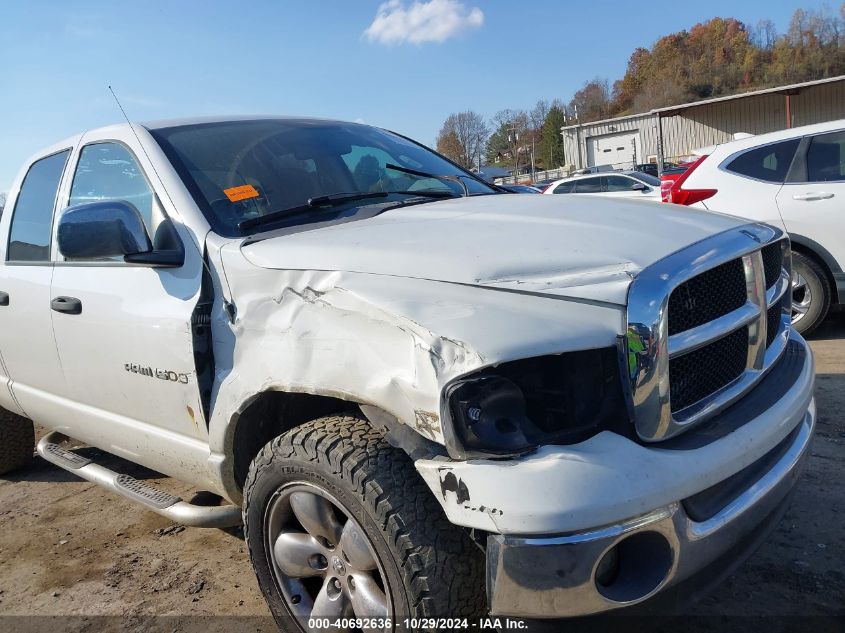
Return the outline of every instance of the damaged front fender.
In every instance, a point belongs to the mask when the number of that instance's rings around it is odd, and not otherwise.
[[[217,310],[213,323],[216,370],[213,410],[210,431],[212,453],[222,460],[231,452],[229,427],[243,407],[258,394],[272,390],[326,395],[380,408],[428,440],[445,445],[440,397],[444,386],[456,378],[491,365],[514,359],[612,345],[623,324],[622,308],[589,302],[516,293],[450,283],[372,274],[331,271],[276,270],[257,267],[246,260],[233,242],[219,251],[230,301],[236,309],[232,320],[224,309]]]

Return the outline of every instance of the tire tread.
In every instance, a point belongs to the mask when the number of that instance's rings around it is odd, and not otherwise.
[[[244,489],[244,525],[248,546],[250,541],[249,508],[252,488],[273,462],[286,461],[321,463],[329,467],[335,475],[348,482],[382,531],[402,574],[413,617],[478,617],[486,611],[483,555],[464,530],[449,523],[437,501],[404,452],[389,445],[382,434],[362,418],[350,415],[338,415],[318,419],[291,430],[269,442],[252,462]]]

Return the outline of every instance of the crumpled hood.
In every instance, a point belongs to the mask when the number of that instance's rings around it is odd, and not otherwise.
[[[509,194],[447,200],[392,210],[371,218],[277,235],[243,245],[243,254],[252,264],[270,269],[340,271],[396,276],[625,304],[630,280],[646,266],[692,243],[745,222],[737,218],[660,203],[593,197]]]

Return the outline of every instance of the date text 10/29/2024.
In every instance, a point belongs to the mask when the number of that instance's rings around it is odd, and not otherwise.
[[[398,630],[488,630],[492,631],[511,630],[521,630],[527,628],[527,623],[521,619],[488,617],[477,620],[472,620],[465,618],[402,618],[395,623]],[[381,631],[393,629],[394,621],[389,618],[308,618],[308,627],[312,630],[328,629],[335,630],[346,630]]]

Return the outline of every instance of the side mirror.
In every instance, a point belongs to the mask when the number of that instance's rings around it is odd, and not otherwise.
[[[133,205],[124,201],[113,200],[80,204],[66,209],[59,218],[58,233],[58,243],[61,254],[68,259],[100,259],[138,255],[152,252],[152,245],[141,215]]]
[[[631,190],[645,192],[648,188],[646,184],[641,182],[637,182],[639,183],[636,183],[631,186]]]

